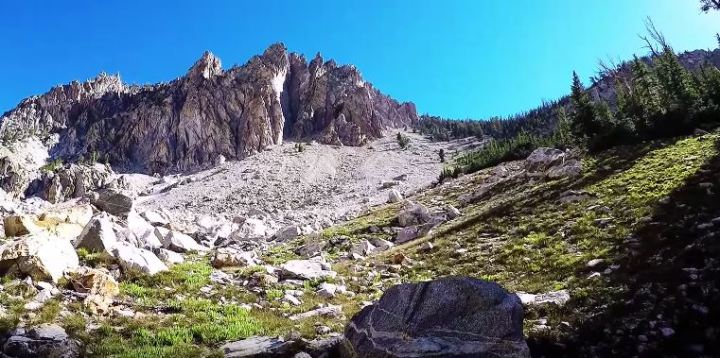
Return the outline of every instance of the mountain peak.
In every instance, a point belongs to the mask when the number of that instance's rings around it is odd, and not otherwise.
[[[193,66],[189,69],[187,77],[195,79],[203,78],[204,79],[208,79],[222,73],[222,67],[220,59],[212,53],[206,50],[201,57],[197,60]]]

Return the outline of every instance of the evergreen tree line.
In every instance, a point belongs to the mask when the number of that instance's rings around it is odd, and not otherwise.
[[[648,40],[648,45],[653,54],[650,61],[644,61],[636,57],[629,64],[629,71],[624,71],[622,75],[615,76],[615,88],[616,102],[613,109],[607,101],[598,99],[593,100],[584,87],[577,74],[573,73],[571,92],[571,104],[572,112],[570,116],[571,132],[577,145],[583,146],[592,151],[601,150],[614,146],[658,138],[685,135],[691,133],[695,129],[710,129],[720,125],[720,69],[710,64],[705,64],[697,71],[691,71],[682,65],[678,57],[659,32],[650,23],[649,28],[651,36],[656,45]]]
[[[440,182],[448,178],[455,178],[462,174],[472,173],[482,169],[494,166],[507,161],[524,159],[534,150],[540,147],[553,147],[563,149],[569,148],[574,141],[570,129],[569,123],[563,107],[559,107],[557,111],[558,123],[555,131],[550,135],[538,135],[524,130],[513,137],[501,139],[492,139],[481,149],[470,152],[456,158],[454,165],[443,168],[439,178]]]
[[[422,134],[434,140],[445,141],[470,137],[482,138],[488,136],[495,138],[510,138],[524,132],[533,133],[539,135],[551,135],[555,126],[555,108],[568,104],[568,99],[564,98],[559,101],[545,102],[542,106],[507,118],[495,117],[484,120],[475,120],[471,119],[461,120],[445,119],[437,116],[423,115],[415,128]]]
[[[613,146],[659,138],[686,135],[697,129],[709,130],[720,125],[720,69],[708,63],[695,72],[683,66],[678,57],[659,32],[649,23],[652,41],[647,41],[653,55],[649,58],[641,59],[636,57],[630,62],[609,70],[615,82],[615,95],[612,102],[590,94],[584,87],[577,74],[573,73],[570,97],[530,112],[536,116],[517,117],[495,122],[496,127],[480,121],[448,121],[436,118],[423,122],[421,131],[434,137],[457,138],[472,135],[493,137],[490,143],[481,149],[464,155],[455,160],[455,165],[444,169],[440,176],[440,181],[496,165],[505,161],[523,159],[538,147],[553,147],[561,149],[572,147],[594,151],[606,149]]]

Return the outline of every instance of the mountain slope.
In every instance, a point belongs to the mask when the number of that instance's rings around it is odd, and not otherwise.
[[[230,158],[240,158],[271,145],[281,143],[284,138],[316,138],[323,143],[361,145],[369,139],[380,137],[385,128],[410,126],[417,121],[414,104],[408,103],[400,104],[382,94],[363,80],[354,66],[338,66],[332,61],[324,62],[319,55],[308,63],[300,54],[288,53],[282,44],[270,46],[261,56],[255,56],[242,66],[223,71],[219,59],[206,52],[184,76],[168,83],[141,87],[124,85],[118,76],[103,75],[84,83],[77,82],[54,88],[44,95],[28,98],[0,119],[0,137],[7,139],[37,135],[47,137],[56,133],[59,137],[51,150],[52,157],[76,159],[83,155],[105,160],[117,167],[129,170],[147,172],[185,171],[199,168],[221,155]]]
[[[550,135],[555,130],[559,109],[565,109],[566,113],[570,113],[570,96],[564,96],[556,101],[547,102],[535,108],[507,118],[495,117],[483,120],[468,119],[464,120],[448,119],[430,115],[422,115],[418,125],[421,133],[428,134],[439,140],[446,140],[452,138],[461,138],[476,135],[486,135],[495,138],[510,138],[521,132],[526,132],[543,136]],[[587,90],[593,99],[606,101],[614,109],[616,102],[616,84],[618,77],[627,76],[630,72],[629,61],[621,64],[611,71],[603,71],[592,79],[592,84]],[[703,66],[709,65],[720,68],[720,49],[710,50],[695,50],[678,54],[678,58],[681,64],[692,71],[700,71]],[[646,56],[641,59],[648,63],[652,62],[652,57]]]

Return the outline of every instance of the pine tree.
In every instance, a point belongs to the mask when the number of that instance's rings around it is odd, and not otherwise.
[[[572,136],[571,120],[567,114],[565,108],[561,106],[556,111],[557,124],[555,131],[553,135],[553,140],[559,147],[566,148],[572,146],[574,141],[573,134]]]
[[[680,63],[678,58],[670,46],[665,46],[657,61],[656,71],[663,96],[663,102],[673,107],[668,108],[668,111],[672,110],[687,111],[693,106],[698,98],[698,92],[693,83],[692,78],[688,70]]]
[[[650,131],[658,117],[662,115],[663,111],[660,100],[659,87],[657,79],[655,75],[650,69],[645,62],[635,57],[631,65],[632,79],[631,85],[632,89],[632,95],[629,99],[625,109],[628,116],[635,118],[634,124],[640,135],[645,135]]]
[[[581,138],[591,138],[595,136],[599,133],[599,124],[597,121],[593,104],[590,98],[576,72],[573,72],[573,81],[571,89],[571,101],[574,108],[572,119],[572,130],[576,137]]]
[[[720,107],[720,69],[714,67],[704,68],[703,73],[702,81],[703,85],[703,98],[707,101],[709,105],[713,106]]]
[[[701,7],[702,11],[707,12],[711,10],[720,10],[720,0],[700,0]]]

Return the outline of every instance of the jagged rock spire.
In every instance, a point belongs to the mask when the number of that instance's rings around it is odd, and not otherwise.
[[[197,79],[201,78],[208,79],[212,77],[222,73],[222,67],[220,59],[210,52],[209,51],[205,51],[199,60],[198,59],[195,63],[190,69],[187,76],[189,78]]]

